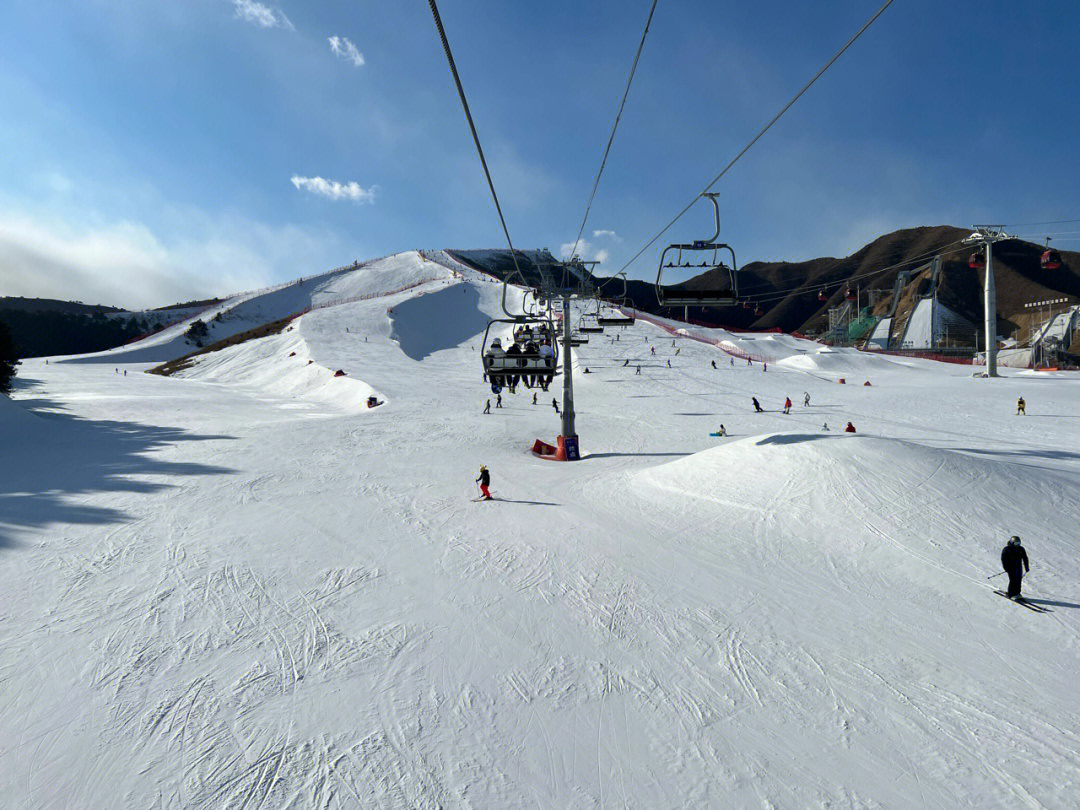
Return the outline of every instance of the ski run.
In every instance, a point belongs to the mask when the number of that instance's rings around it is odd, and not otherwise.
[[[310,308],[281,333],[208,354],[172,378],[140,372],[185,353],[184,324],[102,355],[24,362],[11,400],[0,396],[0,648],[0,808],[101,808],[1070,808],[1080,803],[1080,539],[1080,377],[1005,369],[1000,380],[973,379],[971,367],[833,349],[784,335],[739,335],[654,319],[592,336],[573,356],[581,462],[555,464],[529,452],[535,438],[553,443],[560,426],[549,399],[561,395],[561,376],[535,406],[524,386],[486,415],[480,344],[489,319],[498,315],[502,286],[442,255],[410,252],[226,301],[215,309],[214,340]],[[1022,590],[1039,614],[995,597],[1002,545],[1019,534],[1032,562]],[[479,465],[487,465],[497,501],[475,504]]]

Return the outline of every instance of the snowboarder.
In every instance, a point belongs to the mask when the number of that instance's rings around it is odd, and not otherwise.
[[[804,407],[809,407],[811,400],[811,398],[808,392],[804,392]]]
[[[857,432],[852,422],[849,421],[845,428],[845,432],[850,433],[855,433]]]
[[[1017,401],[1017,415],[1026,415],[1026,404],[1024,399],[1021,395]]]
[[[484,410],[483,409],[483,414],[490,414],[491,410],[491,400],[487,398]]]
[[[715,360],[712,360],[711,363],[712,368],[716,371],[717,367]]]
[[[755,412],[757,413],[764,412],[760,405],[756,397],[752,397],[752,402]]]
[[[586,367],[583,373],[585,374],[589,374],[592,373],[588,367]]]
[[[725,437],[728,435],[725,427],[722,423],[717,432],[717,437]]]
[[[557,400],[558,399],[553,398],[552,402],[553,408],[556,414],[560,414],[559,406]]]
[[[1030,570],[1028,558],[1019,536],[1012,536],[1001,552],[1001,560],[1002,566],[1010,579],[1006,596],[1011,599],[1019,599],[1021,592],[1022,575]]]
[[[675,354],[675,356],[678,356],[681,350],[681,348],[677,348]]]
[[[670,359],[667,359],[666,364],[667,362],[667,368],[671,368],[671,363]]]
[[[636,372],[635,374],[636,376],[641,374],[641,367],[642,366],[638,365],[636,367]]]
[[[502,408],[502,402],[501,393],[500,393],[498,394],[497,395],[496,404],[496,408]]]
[[[627,367],[629,363],[629,361],[627,357],[624,361],[623,367]]]
[[[734,366],[734,357],[730,358],[730,365],[733,366]]]
[[[492,498],[489,488],[490,484],[490,475],[486,466],[481,465],[479,475],[479,477],[474,481],[479,484],[483,500],[491,500]]]
[[[534,391],[533,395],[532,404],[535,405],[537,404],[537,392]]]
[[[830,430],[826,421],[823,425],[822,431],[825,432],[829,432]]]
[[[790,410],[792,406],[792,402],[790,397],[786,397],[785,400],[783,412],[785,414],[790,414]]]

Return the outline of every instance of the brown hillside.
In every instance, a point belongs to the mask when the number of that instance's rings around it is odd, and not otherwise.
[[[898,274],[904,269],[914,271],[941,252],[943,261],[938,290],[939,301],[975,323],[982,323],[983,271],[971,270],[966,262],[973,248],[959,243],[972,229],[938,226],[906,229],[882,236],[847,258],[819,258],[805,262],[751,263],[740,269],[740,295],[760,304],[764,315],[755,318],[751,311],[738,307],[690,312],[692,319],[697,317],[735,327],[746,326],[821,333],[828,325],[828,308],[841,305],[846,287],[884,290],[889,293],[875,308],[875,314],[886,312]],[[1039,263],[1043,247],[1016,239],[995,245],[994,262],[1000,334],[1026,337],[1031,318],[1022,307],[1026,303],[1047,298],[1068,297],[1080,300],[1080,253],[1061,251],[1065,264],[1057,271],[1043,271]],[[912,277],[902,293],[897,315],[902,317],[916,297],[929,287],[929,273]],[[818,291],[825,290],[828,301],[819,302]],[[701,277],[703,287],[709,279]]]

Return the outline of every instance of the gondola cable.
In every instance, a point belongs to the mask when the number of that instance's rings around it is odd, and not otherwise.
[[[878,10],[847,42],[751,140],[705,187],[702,192],[698,194],[662,229],[654,236],[628,261],[621,267],[619,272],[624,271],[635,261],[680,219],[702,195],[708,192],[756,143],[816,82],[839,58],[878,18],[892,4],[893,0],[887,0]]]
[[[571,252],[570,259],[576,254],[599,184],[628,96],[657,4],[658,0],[653,0],[637,50],[633,59],[625,89],[605,147],[599,169],[594,179],[594,184],[588,200],[584,216]]]

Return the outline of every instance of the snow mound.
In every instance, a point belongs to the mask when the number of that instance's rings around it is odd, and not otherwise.
[[[354,413],[371,412],[366,403],[370,395],[385,400],[376,390],[362,381],[349,376],[335,377],[336,369],[330,369],[316,363],[311,357],[309,348],[297,329],[269,337],[253,340],[216,352],[196,357],[194,367],[179,372],[176,376],[204,382],[240,386],[259,390],[278,398],[318,404],[339,412]]]
[[[1055,492],[1055,513],[1080,519],[1080,495],[1061,473],[985,457],[976,450],[958,452],[902,440],[841,433],[779,433],[738,440],[634,474],[638,490],[652,489],[660,501],[676,494],[700,500],[706,512],[717,514],[733,539],[760,544],[762,523],[769,527],[768,543],[791,537],[810,548],[847,554],[875,544],[886,544],[926,562],[957,572],[966,572],[970,559],[994,559],[1008,533],[1046,535],[1045,515],[1023,514],[1022,505],[1044,502],[1047,492]]]
[[[872,355],[848,349],[836,349],[829,347],[820,347],[815,352],[786,356],[775,361],[777,366],[792,370],[810,372],[820,371],[827,372],[863,372],[868,373],[888,367],[899,365],[887,357]]]

